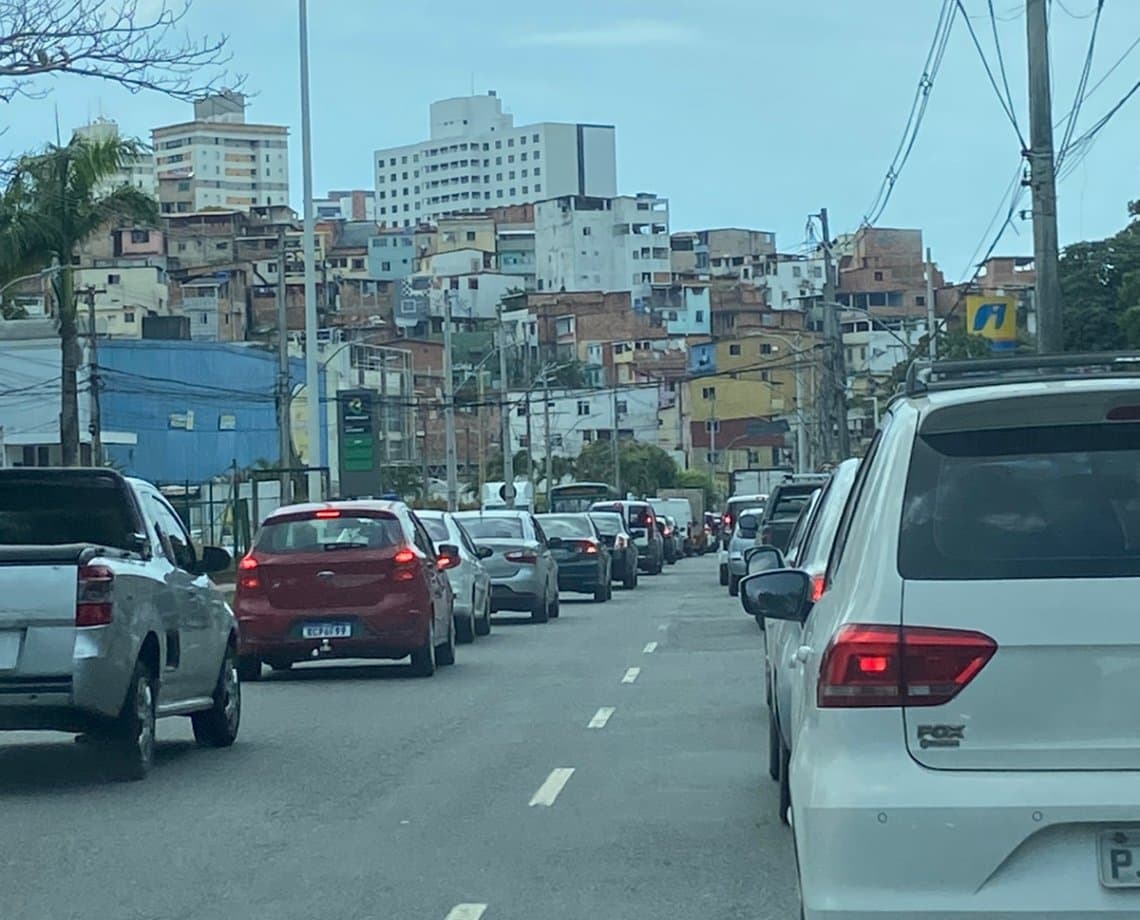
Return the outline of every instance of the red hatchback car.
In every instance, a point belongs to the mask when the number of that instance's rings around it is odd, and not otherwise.
[[[454,664],[453,597],[445,569],[459,563],[458,547],[443,544],[438,555],[423,525],[403,502],[344,501],[287,506],[276,510],[263,522],[250,552],[239,562],[234,608],[239,624],[239,669],[242,680],[259,679],[263,662],[281,671],[296,662],[335,658],[401,658],[410,655],[413,671],[420,676],[432,676],[437,665]]]

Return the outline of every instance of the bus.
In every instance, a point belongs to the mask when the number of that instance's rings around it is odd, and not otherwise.
[[[552,487],[549,492],[548,511],[552,513],[575,513],[588,511],[591,505],[599,501],[616,500],[618,496],[616,489],[606,483],[592,482],[574,482]]]

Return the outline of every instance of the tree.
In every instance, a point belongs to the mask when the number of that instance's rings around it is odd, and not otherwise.
[[[704,491],[704,504],[707,510],[715,507],[718,503],[718,494],[712,477],[708,474],[699,470],[691,469],[678,472],[675,479],[675,488],[698,488]]]
[[[158,4],[136,0],[0,0],[0,103],[20,95],[38,97],[46,92],[38,87],[42,78],[69,74],[118,84],[132,92],[152,90],[189,102],[217,89],[228,57],[226,35],[194,41],[184,33],[184,20],[190,8],[190,0],[159,0]]]
[[[116,138],[103,141],[89,140],[76,135],[66,146],[49,145],[42,153],[27,155],[18,160],[0,200],[0,283],[29,266],[42,267],[55,263],[62,267],[53,281],[58,308],[61,343],[61,409],[60,432],[63,465],[72,466],[79,462],[79,445],[77,372],[81,361],[72,259],[80,245],[103,227],[125,221],[155,225],[159,218],[157,201],[127,184],[100,196],[98,186],[117,172],[125,162],[139,154],[139,143]]]
[[[623,491],[646,496],[655,495],[659,489],[672,487],[676,479],[677,469],[675,462],[669,454],[657,446],[631,440],[624,440],[619,443],[619,461],[621,468],[621,486]],[[576,467],[578,477],[584,481],[615,482],[612,458],[612,444],[608,441],[593,441],[578,455]]]

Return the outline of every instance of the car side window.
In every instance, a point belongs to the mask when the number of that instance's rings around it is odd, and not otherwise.
[[[840,565],[847,542],[853,518],[869,473],[873,466],[884,432],[889,425],[890,415],[884,418],[881,428],[876,433],[858,470],[837,529],[828,564],[826,578],[828,584],[832,583]]]
[[[547,539],[545,534],[536,518],[532,516],[530,520],[535,532],[536,538],[540,545],[544,547],[547,545]]]
[[[152,495],[149,498],[157,530],[165,553],[170,561],[179,568],[192,573],[197,567],[196,552],[189,534],[176,512],[163,500]]]
[[[430,559],[435,559],[436,555],[433,543],[420,521],[413,516],[411,518],[413,534],[413,540],[416,546]]]

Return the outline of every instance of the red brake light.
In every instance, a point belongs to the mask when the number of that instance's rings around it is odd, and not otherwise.
[[[519,550],[521,551],[511,551],[504,554],[504,558],[508,561],[523,564],[537,564],[538,558],[532,551]]]
[[[246,592],[259,590],[261,586],[258,570],[258,562],[254,557],[247,555],[240,560],[238,566],[237,589]]]
[[[77,597],[75,623],[76,627],[86,627],[107,625],[111,623],[113,618],[113,592],[114,573],[109,567],[100,565],[84,565],[78,570],[77,583]]]
[[[409,547],[405,547],[396,552],[394,560],[397,564],[404,565],[410,564],[416,560],[416,553]]]
[[[320,519],[333,519],[341,517],[341,511],[334,509],[329,509],[327,510],[320,510],[315,513],[315,518]]]
[[[811,601],[814,604],[820,600],[826,590],[826,576],[821,574],[813,576],[812,580]]]
[[[587,554],[597,554],[599,550],[597,543],[588,540],[580,544],[580,552]]]
[[[394,576],[394,580],[399,581],[408,581],[412,580],[416,577],[417,569],[411,565],[417,561],[417,555],[411,547],[405,546],[396,552],[393,558],[397,566]]]
[[[672,527],[666,526],[663,530],[663,536],[670,536],[672,533]]]
[[[942,705],[956,696],[984,667],[996,652],[998,644],[989,636],[973,631],[919,627],[902,627],[852,624],[842,628],[832,640],[823,656],[817,690],[817,705],[822,708],[849,708]]]

